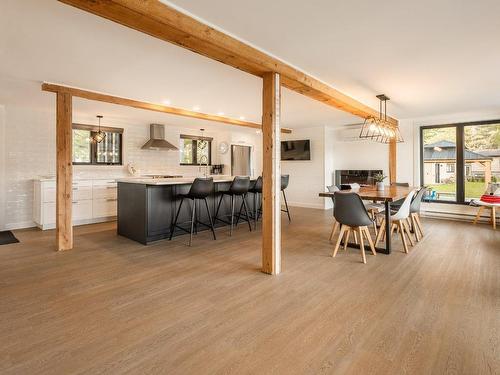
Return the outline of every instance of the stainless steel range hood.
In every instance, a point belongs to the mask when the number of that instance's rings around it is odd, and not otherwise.
[[[165,140],[165,130],[164,125],[160,124],[150,124],[150,139],[140,149],[161,149],[174,150],[178,150],[178,148]]]

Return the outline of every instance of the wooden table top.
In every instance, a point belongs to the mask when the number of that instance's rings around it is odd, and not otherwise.
[[[399,200],[405,198],[411,191],[416,189],[413,187],[391,186],[385,186],[385,189],[382,191],[378,191],[375,186],[371,186],[367,187],[361,187],[355,190],[344,190],[340,191],[341,193],[346,192],[354,192],[358,194],[361,198],[365,200],[380,201],[384,202],[386,201],[391,202]],[[323,192],[318,194],[321,197],[332,197],[336,193],[330,192]]]

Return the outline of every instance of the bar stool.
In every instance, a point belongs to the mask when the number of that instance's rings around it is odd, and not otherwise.
[[[174,230],[176,227],[188,233],[190,233],[189,246],[191,246],[194,228],[199,224],[209,227],[211,230],[213,235],[213,239],[216,240],[215,231],[212,218],[208,204],[207,197],[214,191],[214,185],[213,178],[196,178],[193,182],[188,193],[186,194],[180,194],[177,196],[182,198],[178,208],[174,221],[171,226],[170,239],[171,240],[173,236]],[[190,231],[177,225],[178,219],[184,199],[188,199],[192,200],[192,214],[190,223],[191,223]],[[200,221],[199,220],[196,214],[196,202],[201,200],[204,201],[210,223],[209,225]]]
[[[218,220],[230,225],[230,237],[232,234],[234,223],[234,213],[235,197],[241,196],[242,200],[242,207],[240,207],[240,212],[237,217],[237,222],[239,221],[241,214],[241,208],[244,208],[245,212],[245,217],[243,220],[247,221],[250,231],[252,231],[251,227],[250,218],[247,207],[245,197],[249,190],[250,186],[250,178],[248,177],[235,176],[231,184],[229,189],[226,191],[221,191],[221,196],[218,205],[215,217],[215,220]],[[231,198],[231,221],[229,222],[223,220],[218,217],[219,210],[225,195],[229,195]]]
[[[256,229],[257,223],[257,222],[262,211],[262,201],[261,203],[262,195],[262,176],[259,176],[252,187],[251,187],[248,192],[253,194],[253,200],[254,210],[253,214],[254,222],[254,229]],[[259,194],[260,196],[260,201],[259,198]]]
[[[286,212],[288,216],[289,222],[291,222],[290,214],[285,193],[285,189],[288,187],[289,183],[289,175],[281,175],[281,189],[283,196],[286,209],[284,211],[283,209],[280,211],[285,212]]]

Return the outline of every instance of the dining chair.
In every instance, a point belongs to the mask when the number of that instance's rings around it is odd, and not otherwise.
[[[391,220],[392,224],[391,226],[390,233],[385,233],[385,216],[382,221],[381,226],[375,241],[375,247],[382,238],[384,234],[387,235],[392,236],[394,230],[398,229],[402,240],[405,253],[408,253],[408,247],[405,235],[407,236],[409,241],[412,247],[414,245],[413,241],[411,237],[411,233],[408,225],[407,220],[410,215],[410,209],[411,201],[415,193],[415,190],[412,190],[404,199],[403,203],[400,208],[397,212],[391,215]]]
[[[409,219],[415,236],[416,241],[419,242],[424,235],[423,227],[420,220],[420,212],[421,204],[422,200],[428,189],[427,187],[421,187],[417,192],[413,198],[410,205],[410,215]]]
[[[335,219],[335,217],[333,217],[334,221],[332,225],[332,229],[329,238],[330,243],[338,227],[338,225]],[[341,190],[336,186],[335,185],[331,185],[326,187],[329,193],[334,193]],[[331,196],[332,202],[333,208],[335,204],[335,201],[334,196]]]
[[[365,207],[359,195],[353,192],[336,192],[334,195],[335,202],[334,209],[334,216],[337,224],[340,225],[340,232],[331,257],[335,257],[343,239],[344,242],[344,250],[347,249],[349,237],[351,232],[359,234],[358,235],[362,258],[362,262],[366,264],[366,259],[363,236],[365,236],[369,244],[370,249],[374,256],[376,253],[375,248],[368,228],[373,222],[365,208]]]

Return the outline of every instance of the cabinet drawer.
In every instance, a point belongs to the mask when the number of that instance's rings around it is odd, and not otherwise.
[[[117,197],[117,189],[116,185],[114,186],[94,186],[93,189],[93,198],[96,199],[116,199]]]
[[[105,199],[93,199],[93,217],[98,218],[116,216],[117,214],[117,198],[107,198]]]
[[[72,190],[73,198],[74,201],[89,200],[93,199],[92,198],[92,187],[90,186],[73,186]]]
[[[42,190],[41,194],[43,203],[52,203],[56,201],[56,189],[55,185],[53,186],[46,186],[42,185]]]
[[[79,220],[92,219],[92,200],[83,200],[79,201],[73,201],[72,208],[72,219],[75,220]]]

